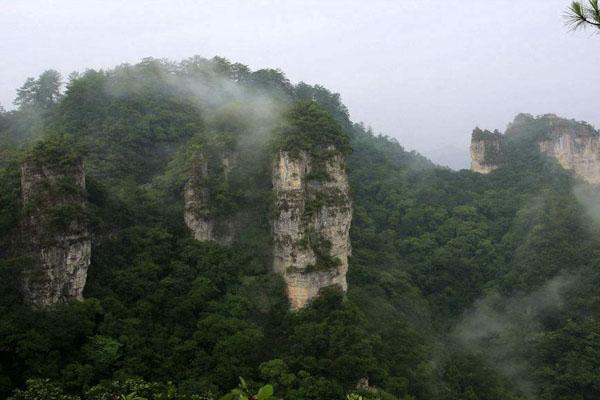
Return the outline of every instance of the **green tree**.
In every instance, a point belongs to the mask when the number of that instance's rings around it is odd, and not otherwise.
[[[17,389],[11,398],[10,396],[7,400],[79,400],[79,397],[65,394],[58,386],[52,383],[47,379],[31,379],[27,381],[26,388],[23,390]]]
[[[574,30],[590,27],[594,29],[600,29],[600,5],[599,0],[588,0],[587,6],[584,1],[573,1],[568,9],[566,14],[567,24]]]
[[[269,384],[263,386],[259,388],[255,395],[244,379],[240,377],[240,382],[239,387],[231,391],[230,395],[224,396],[222,400],[274,400],[275,398],[273,394],[274,392],[273,386]]]
[[[43,111],[47,111],[57,104],[61,97],[61,87],[63,83],[60,73],[54,70],[47,70],[36,79],[29,77],[20,89],[17,90],[17,96],[14,103],[21,108],[31,108]]]

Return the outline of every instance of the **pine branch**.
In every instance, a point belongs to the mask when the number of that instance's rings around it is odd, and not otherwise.
[[[571,30],[575,30],[589,26],[592,26],[600,29],[600,4],[599,0],[589,0],[589,6],[584,6],[581,1],[573,1],[568,9],[565,16],[567,25],[571,27]]]

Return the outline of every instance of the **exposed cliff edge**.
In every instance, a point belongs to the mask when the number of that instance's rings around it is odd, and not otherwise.
[[[265,257],[273,258],[273,271],[283,276],[292,310],[302,308],[325,287],[336,286],[345,291],[347,287],[346,277],[350,249],[349,232],[352,215],[352,205],[344,156],[350,151],[349,136],[329,113],[314,101],[302,101],[290,106],[268,133],[246,132],[253,140],[240,141],[237,130],[223,125],[215,135],[200,138],[196,149],[189,154],[184,168],[187,179],[184,185],[184,221],[196,240],[216,242],[223,245],[245,240],[250,236],[259,237]]]
[[[22,201],[24,206],[23,239],[24,248],[30,260],[29,266],[23,270],[23,297],[28,303],[43,306],[75,299],[81,299],[86,280],[91,253],[91,237],[86,223],[85,180],[83,160],[79,158],[56,161],[40,160],[31,157],[21,165],[21,181]]]
[[[541,152],[558,160],[562,167],[568,170],[572,170],[576,175],[588,182],[594,184],[600,184],[600,139],[598,133],[590,126],[586,124],[569,124],[559,118],[549,118],[550,129],[546,138],[538,143]]]
[[[518,151],[520,146],[533,143],[538,151],[557,160],[563,168],[573,171],[576,175],[589,183],[600,184],[600,135],[594,128],[587,123],[564,119],[551,114],[536,117],[526,114],[519,114],[508,127],[504,135],[498,132],[481,131],[478,127],[473,133],[471,144],[471,170],[477,172],[485,174],[491,172],[504,162],[507,151]],[[512,141],[515,145],[512,150],[506,145]]]
[[[331,148],[332,156],[325,162],[325,168],[328,178],[322,181],[311,180],[314,166],[312,158],[306,151],[293,156],[290,152],[280,151],[276,158],[273,168],[273,185],[275,197],[275,214],[273,224],[274,246],[274,270],[282,275],[286,283],[288,296],[292,309],[302,308],[325,287],[336,285],[345,291],[347,287],[346,276],[350,251],[349,231],[352,215],[352,208],[344,158],[340,153]]]
[[[208,209],[209,201],[209,195],[207,183],[208,177],[208,162],[203,152],[199,152],[193,157],[191,175],[186,182],[184,189],[184,220],[189,229],[191,230],[195,239],[201,241],[213,240],[213,222],[209,215]]]
[[[501,133],[497,131],[492,132],[475,128],[472,134],[470,149],[471,159],[471,170],[478,173],[487,174],[489,173],[498,167],[501,161],[503,142],[503,137]]]
[[[237,166],[237,156],[234,152],[223,154],[219,157],[220,165],[211,167],[207,156],[204,152],[200,151],[193,156],[191,174],[184,187],[184,220],[196,240],[203,241],[215,241],[224,245],[230,244],[235,240],[237,232],[234,215],[220,215],[215,213],[216,205],[211,204],[211,192],[209,187],[210,173],[226,181],[231,170]]]

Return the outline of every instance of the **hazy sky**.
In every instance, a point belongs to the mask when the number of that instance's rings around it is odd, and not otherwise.
[[[75,70],[110,67],[123,62],[134,63],[147,56],[164,57],[177,60],[197,54],[206,57],[220,55],[255,69],[270,67],[282,69],[293,82],[319,83],[341,94],[355,121],[363,121],[378,131],[396,137],[407,149],[416,149],[438,160],[466,156],[471,130],[476,126],[502,129],[519,112],[538,114],[550,112],[600,125],[600,36],[585,31],[572,33],[564,26],[563,14],[570,1],[566,0],[354,0],[212,0],[126,1],[100,0],[0,0],[0,104],[9,109],[16,90],[28,76],[36,76],[45,69],[54,68],[66,75]]]

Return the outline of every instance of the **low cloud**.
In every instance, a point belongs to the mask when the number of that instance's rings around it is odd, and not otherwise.
[[[564,305],[565,293],[576,284],[579,279],[578,275],[562,273],[549,280],[534,292],[506,297],[495,291],[476,302],[474,306],[464,314],[461,320],[453,329],[452,336],[463,350],[482,356],[503,375],[530,398],[535,398],[536,386],[533,378],[534,372],[529,359],[537,338],[536,334],[542,330],[541,325],[543,319],[561,310]]]

